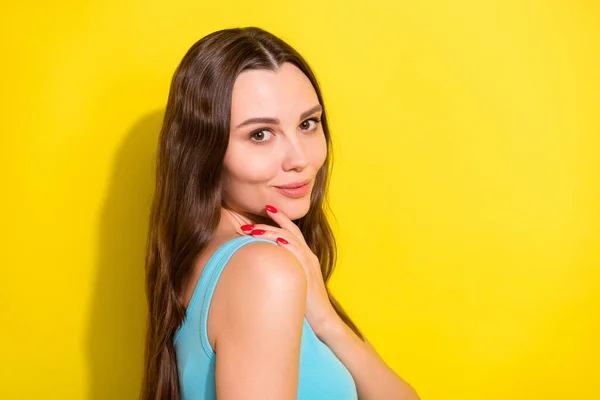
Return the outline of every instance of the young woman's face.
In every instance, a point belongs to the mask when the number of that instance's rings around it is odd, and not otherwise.
[[[267,70],[248,70],[239,75],[233,87],[229,142],[224,161],[224,197],[226,204],[238,212],[266,217],[265,205],[269,204],[284,212],[292,220],[300,218],[308,212],[316,174],[324,162],[327,154],[327,147],[323,129],[319,121],[322,113],[316,93],[308,78],[294,64],[284,63],[276,72]],[[276,187],[295,183],[310,180],[306,192],[289,195],[283,193]]]

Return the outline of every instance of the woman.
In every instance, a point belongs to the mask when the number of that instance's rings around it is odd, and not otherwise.
[[[385,364],[326,288],[335,263],[335,241],[325,215],[331,143],[323,101],[315,76],[301,56],[284,41],[257,27],[220,30],[201,39],[190,48],[174,74],[159,142],[155,196],[151,212],[146,263],[146,282],[149,314],[142,399],[263,399],[419,399],[414,390]]]

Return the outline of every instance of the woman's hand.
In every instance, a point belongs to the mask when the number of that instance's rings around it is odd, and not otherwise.
[[[329,301],[318,258],[307,245],[300,229],[284,214],[272,206],[266,205],[267,214],[281,227],[276,227],[264,224],[244,225],[242,229],[244,233],[257,237],[263,237],[277,242],[282,247],[293,253],[301,264],[306,274],[307,282],[306,318],[317,336],[324,331],[326,326],[337,318],[337,314]]]

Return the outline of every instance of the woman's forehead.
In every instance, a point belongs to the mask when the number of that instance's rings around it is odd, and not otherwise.
[[[250,118],[259,117],[274,117],[279,115],[294,114],[298,115],[318,103],[317,95],[309,79],[295,65],[285,62],[278,70],[274,71],[265,69],[244,71],[238,77],[234,85],[232,99],[232,123]]]

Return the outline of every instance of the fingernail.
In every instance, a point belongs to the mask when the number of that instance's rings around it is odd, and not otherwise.
[[[273,213],[277,213],[277,209],[274,207],[270,205],[266,205],[266,209],[271,212]]]
[[[280,237],[278,237],[277,240],[277,242],[280,242],[284,244],[288,244],[288,241]]]
[[[241,229],[244,231],[252,230],[254,227],[254,225],[252,224],[247,224],[249,225],[245,225],[241,226]]]
[[[256,235],[261,235],[265,233],[265,230],[261,229],[254,229],[256,230],[252,230],[251,234]]]

